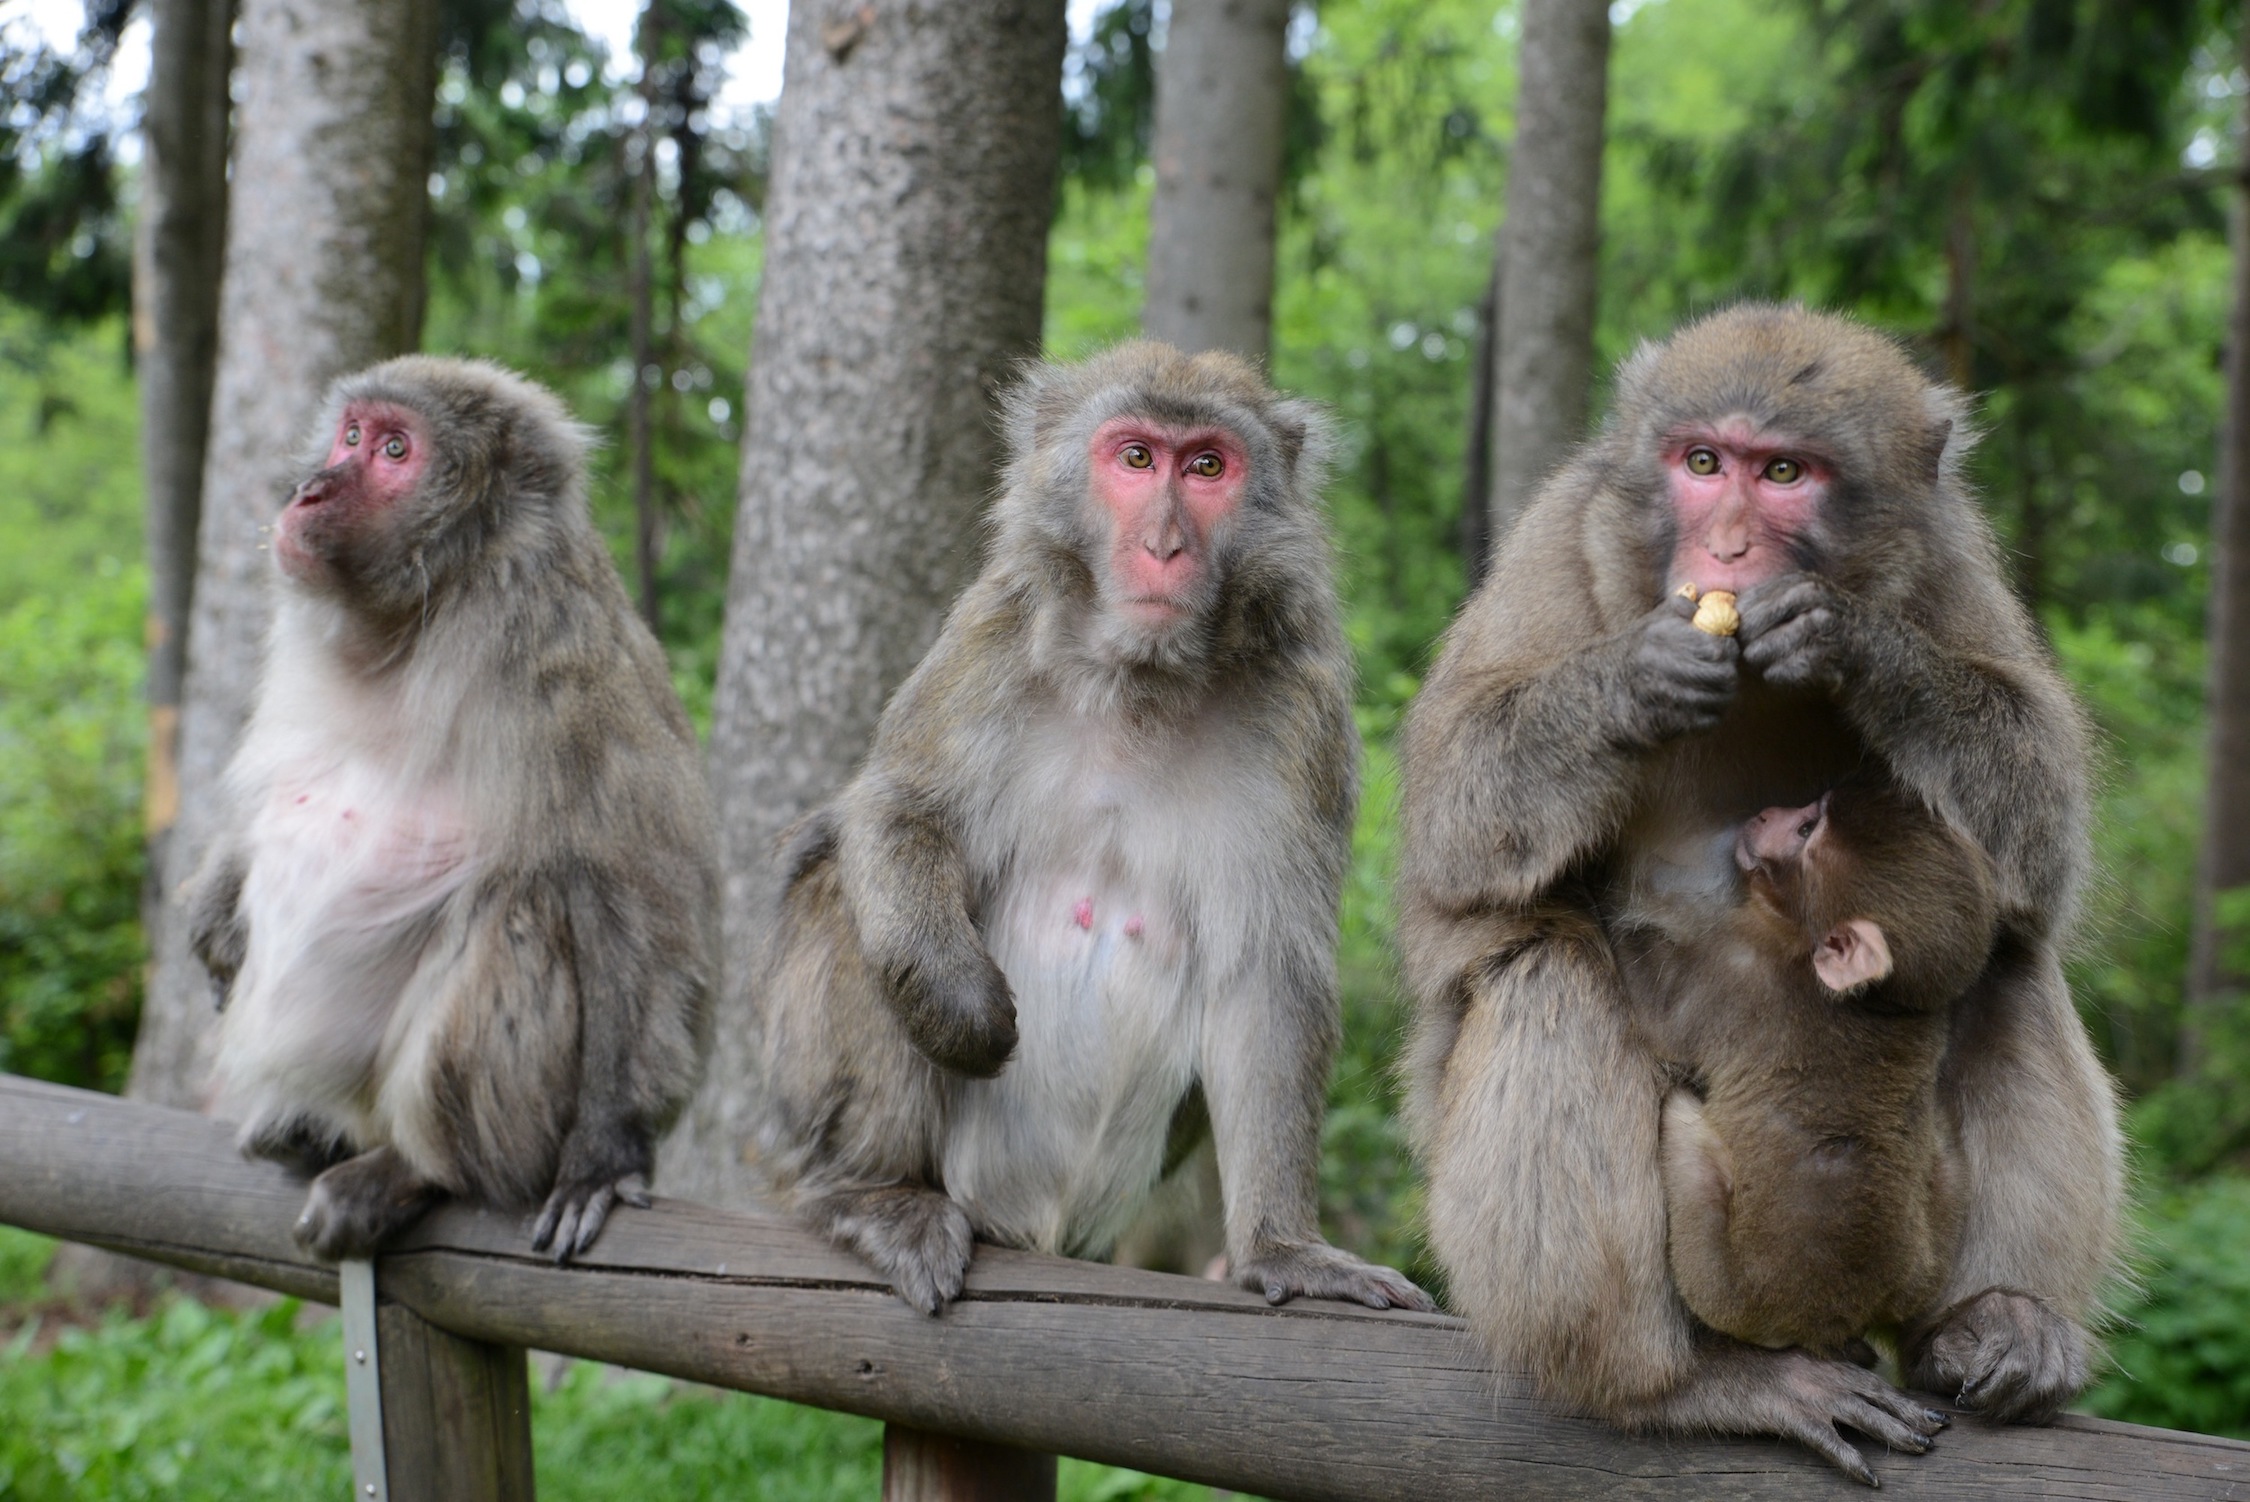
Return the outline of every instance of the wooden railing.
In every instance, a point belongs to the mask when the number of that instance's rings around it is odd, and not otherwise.
[[[1426,1502],[1457,1498],[1852,1498],[1863,1490],[1794,1447],[1750,1440],[1637,1439],[1545,1408],[1518,1378],[1489,1375],[1459,1321],[1304,1300],[1280,1308],[1214,1283],[980,1247],[963,1298],[935,1320],[907,1309],[860,1265],[784,1220],[659,1199],[653,1210],[618,1212],[587,1256],[565,1269],[531,1253],[518,1217],[446,1208],[375,1263],[357,1317],[348,1298],[343,1358],[353,1393],[355,1495],[407,1502],[531,1497],[526,1346],[886,1420],[886,1498],[1018,1498],[1051,1494],[1057,1452],[1283,1499]],[[189,1114],[0,1075],[0,1221],[329,1304],[340,1301],[339,1271],[309,1259],[290,1239],[304,1187],[275,1166],[240,1159],[224,1125]],[[2048,1428],[1993,1428],[1963,1416],[1923,1458],[1871,1453],[1885,1489],[1908,1496],[2250,1499],[2250,1444],[2074,1417]]]

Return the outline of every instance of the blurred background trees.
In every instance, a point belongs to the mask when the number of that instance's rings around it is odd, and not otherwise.
[[[2147,1275],[2097,1410],[2250,1434],[2250,1018],[2246,1018],[2250,787],[2248,463],[2221,458],[2230,312],[2239,307],[2246,22],[2239,0],[1336,0],[1245,8],[1264,83],[1229,97],[1260,123],[1194,126],[1166,100],[1212,0],[1080,0],[1053,94],[1060,22],[1038,9],[1042,59],[1014,74],[961,64],[947,94],[848,4],[798,17],[781,122],[713,104],[740,28],[778,28],[779,6],[653,0],[628,58],[610,58],[560,0],[438,0],[421,344],[500,359],[553,384],[604,433],[595,503],[702,725],[729,657],[716,765],[747,802],[729,824],[738,856],[840,776],[972,557],[989,375],[1036,342],[1067,359],[1221,297],[1251,310],[1209,342],[1268,349],[1277,381],[1330,404],[1345,434],[1332,493],[1368,748],[1367,793],[1344,921],[1349,1048],[1332,1093],[1325,1189],[1331,1234],[1369,1254],[1414,1263],[1417,1210],[1388,1068],[1400,1020],[1388,946],[1394,726],[1483,550],[1494,501],[1552,462],[1507,422],[1511,390],[1601,414],[1607,368],[1637,341],[1732,296],[1796,297],[1860,313],[1981,394],[1977,475],[2027,598],[2105,735],[2101,865],[2071,980],[2129,1103],[2145,1200]],[[141,1007],[144,758],[142,612],[168,613],[142,516],[184,504],[140,476],[136,443],[176,486],[187,461],[158,459],[160,348],[128,344],[126,314],[168,306],[150,275],[129,294],[132,234],[161,235],[168,186],[160,78],[151,78],[146,148],[100,107],[101,80],[134,11],[98,0],[75,41],[0,24],[0,1067],[116,1089],[124,1080]],[[975,200],[941,215],[878,207],[842,156],[878,92],[927,155],[880,169]],[[1169,191],[1172,130],[1218,130],[1272,177],[1230,178],[1215,222]],[[786,590],[814,548],[878,641],[804,635]],[[954,230],[1004,235],[1006,274],[951,302],[967,271],[917,261]],[[256,117],[249,15],[236,74],[237,195]],[[309,396],[315,363],[263,366],[275,402]],[[276,498],[230,478],[204,494],[248,516]],[[1543,96],[1536,65],[1545,20],[1570,29]],[[1243,253],[1211,289],[1174,280],[1212,272],[1213,236]],[[821,79],[877,78],[865,99],[823,99]],[[832,150],[790,144],[797,111],[834,136]],[[213,14],[214,0],[147,0],[149,15]],[[1258,205],[1272,202],[1272,253],[1255,251]],[[850,529],[867,517],[903,518],[872,543]],[[852,349],[844,371],[814,368],[820,348]]]

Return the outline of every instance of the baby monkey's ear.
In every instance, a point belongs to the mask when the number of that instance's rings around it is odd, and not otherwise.
[[[1853,918],[1836,925],[1823,937],[1812,958],[1817,977],[1831,991],[1841,995],[1884,979],[1892,972],[1893,962],[1888,942],[1880,927],[1869,919]]]

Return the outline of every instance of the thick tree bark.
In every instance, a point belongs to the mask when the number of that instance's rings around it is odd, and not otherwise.
[[[1157,61],[1152,153],[1155,173],[1143,325],[1145,333],[1189,351],[1228,349],[1262,362],[1270,352],[1277,200],[1281,178],[1288,91],[1285,45],[1290,0],[1173,0],[1166,44]]]
[[[2245,157],[2233,208],[2234,300],[2226,351],[2227,400],[2212,528],[2212,591],[2209,609],[2208,784],[2203,846],[2198,873],[2186,1026],[2183,1030],[2182,1066],[2191,1072],[2204,1066],[2207,1041],[2224,1010],[2243,1006],[2250,991],[2250,974],[2229,960],[2250,938],[2250,924],[2221,922],[2220,898],[2250,887],[2250,157]],[[2250,67],[2250,0],[2244,0],[2242,23],[2244,63]]]
[[[1037,350],[1059,141],[1064,0],[882,0],[792,5],[766,208],[765,265],[749,375],[742,473],[711,750],[725,861],[723,978],[711,1078],[666,1153],[665,1189],[725,1204],[748,1197],[740,1124],[747,972],[774,898],[773,838],[842,784],[862,754],[886,697],[933,640],[944,610],[978,564],[977,518],[998,471],[993,402],[1015,362]]]
[[[1599,217],[1610,24],[1607,0],[1524,0],[1520,14],[1519,87],[1504,220],[1499,233],[1499,345],[1493,417],[1491,537],[1498,538],[1544,477],[1582,436],[1587,418],[1598,273]]]
[[[234,159],[213,403],[180,733],[180,816],[161,875],[162,898],[152,939],[152,971],[128,1094],[165,1104],[199,1105],[206,1083],[212,1012],[208,981],[186,946],[177,897],[214,828],[219,779],[251,701],[269,611],[267,561],[261,540],[294,475],[326,385],[337,375],[411,348],[418,342],[436,65],[436,0],[243,0]]]
[[[628,145],[631,180],[629,230],[632,241],[629,256],[630,342],[634,377],[628,400],[627,430],[635,521],[636,591],[641,612],[652,632],[660,632],[657,568],[659,537],[652,423],[656,381],[661,379],[655,342],[652,232],[656,133],[647,113]],[[651,64],[644,53],[642,96],[645,109],[652,109]],[[643,29],[653,24],[644,16]]]
[[[1458,536],[1467,589],[1472,593],[1481,582],[1488,563],[1492,532],[1491,481],[1493,452],[1493,422],[1502,267],[1496,254],[1491,276],[1477,310],[1477,335],[1474,343],[1468,432],[1464,452],[1464,482]]]
[[[151,871],[162,870],[163,848],[178,812],[177,739],[204,465],[217,352],[220,287],[225,244],[232,0],[153,0],[152,56],[143,123],[143,159],[135,248],[134,339],[141,408],[149,601],[147,626],[149,739],[144,814]]]

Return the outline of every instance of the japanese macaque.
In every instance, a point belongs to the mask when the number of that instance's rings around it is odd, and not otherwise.
[[[1856,778],[1804,808],[1765,810],[1710,842],[1694,867],[1647,861],[1618,883],[1619,911],[1606,922],[1632,1002],[1635,1029],[1684,1079],[1666,1098],[1660,1135],[1672,1275],[1686,1307],[1709,1328],[1755,1345],[1841,1354],[1872,1329],[1889,1333],[1931,1307],[1949,1273],[1965,1210],[1960,1152],[1936,1099],[1952,1004],[1985,968],[1997,930],[1995,889],[1984,853],[1897,788]]]
[[[308,477],[292,492],[272,532],[279,596],[252,717],[226,778],[232,818],[198,876],[190,907],[191,936],[225,1007],[216,1066],[217,1109],[240,1120],[243,1149],[315,1175],[297,1238],[322,1258],[363,1257],[447,1195],[502,1207],[540,1207],[532,1244],[564,1260],[590,1246],[616,1200],[645,1205],[654,1144],[697,1082],[715,958],[716,848],[699,754],[658,645],[632,610],[586,507],[583,432],[547,391],[489,364],[405,356],[336,383]]]
[[[1847,320],[1794,308],[1749,304],[1716,314],[1625,361],[1606,425],[1547,482],[1498,547],[1488,577],[1451,628],[1405,733],[1400,933],[1418,1013],[1410,1066],[1416,1137],[1427,1167],[1430,1240],[1459,1306],[1498,1362],[1530,1369],[1554,1398],[1639,1429],[1787,1435],[1870,1483],[1874,1474],[1838,1425],[1898,1450],[1924,1451],[1943,1417],[1856,1364],[1743,1342],[1692,1316],[1674,1281],[1660,1143],[1670,1064],[1639,1030],[1600,911],[1623,873],[1652,858],[1691,867],[1706,844],[1763,808],[1804,806],[1858,768],[1892,779],[1991,861],[1999,934],[1978,974],[1949,1006],[1936,1100],[1960,1150],[1962,1224],[1942,1283],[1899,1333],[1905,1381],[2002,1420],[2054,1414],[2086,1381],[2089,1320],[2116,1249],[2122,1166],[2112,1090],[2077,1020],[2059,964],[2088,857],[2087,741],[2081,717],[2025,611],[2002,582],[1993,538],[1958,472],[1970,439],[1961,396],[1924,378],[1889,340]],[[1689,585],[1738,596],[1735,634],[1698,630]]]
[[[1334,969],[1337,912],[1357,792],[1351,661],[1340,628],[1318,488],[1326,437],[1314,410],[1275,394],[1239,359],[1132,342],[1078,367],[1035,366],[1007,403],[1008,463],[986,568],[953,607],[938,641],[885,708],[868,761],[835,801],[786,837],[786,889],[755,987],[761,1121],[750,1153],[800,1215],[878,1270],[908,1304],[934,1315],[961,1290],[974,1239],[1077,1256],[1102,1257],[1205,1129],[1215,1138],[1231,1277],[1277,1302],[1300,1294],[1427,1309],[1426,1297],[1404,1277],[1327,1245],[1317,1230],[1316,1171],[1326,1086],[1340,1025]]]

